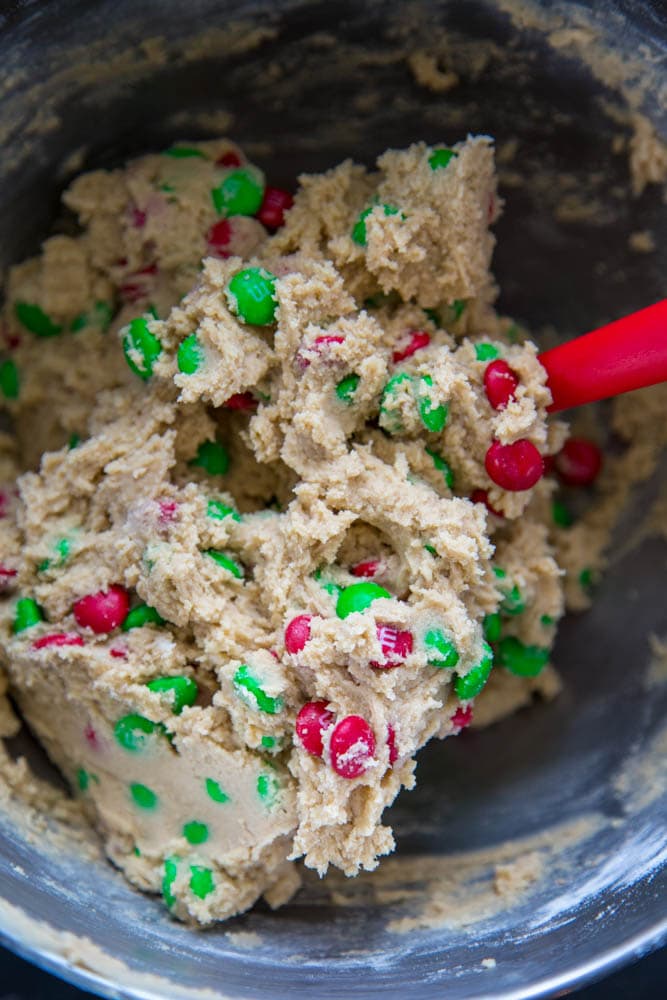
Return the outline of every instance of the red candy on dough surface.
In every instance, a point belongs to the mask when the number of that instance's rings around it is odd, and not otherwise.
[[[473,716],[472,706],[459,706],[451,717],[452,723],[459,731],[466,728],[471,724]]]
[[[505,445],[494,439],[485,456],[485,467],[488,475],[498,486],[509,491],[521,491],[529,489],[537,483],[543,474],[544,468],[542,457],[536,447],[526,439],[521,439],[511,444]]]
[[[213,251],[217,256],[224,258],[230,256],[228,249],[232,234],[232,227],[229,219],[223,218],[211,226],[207,234],[207,242],[209,249]]]
[[[411,331],[408,335],[408,341],[394,350],[392,357],[393,363],[396,364],[405,360],[415,354],[417,350],[427,347],[430,343],[430,335],[425,331]]]
[[[107,633],[118,627],[123,622],[129,611],[129,596],[125,588],[118,585],[113,585],[108,590],[85,596],[76,602],[73,607],[74,618],[81,627],[87,627],[97,634]]]
[[[262,224],[270,229],[276,229],[283,225],[285,212],[291,208],[294,202],[293,196],[288,191],[273,187],[266,187],[264,194],[262,203],[257,213],[257,217]]]
[[[216,165],[229,168],[238,167],[242,165],[242,158],[235,152],[230,150],[216,160]]]
[[[293,654],[301,652],[310,638],[311,633],[310,628],[310,623],[313,617],[305,614],[297,616],[288,623],[285,630],[285,647],[288,653]]]
[[[484,373],[484,385],[488,401],[495,410],[503,410],[514,397],[515,392],[519,384],[519,378],[505,360],[497,359],[488,364]]]
[[[380,643],[385,658],[383,662],[372,661],[370,665],[375,668],[382,669],[389,669],[403,665],[404,658],[413,651],[413,637],[411,632],[407,630],[400,630],[390,625],[377,624],[377,637]]]
[[[600,449],[590,440],[579,438],[570,438],[555,457],[554,464],[557,475],[564,484],[575,486],[587,486],[592,484],[598,476],[602,466],[602,455]]]
[[[222,406],[227,409],[246,412],[250,412],[256,410],[258,406],[258,402],[251,392],[235,393],[227,399]]]
[[[360,562],[351,568],[351,573],[356,577],[371,578],[376,575],[380,566],[380,561],[372,559]]]
[[[375,737],[372,729],[365,719],[356,715],[350,715],[341,720],[336,726],[331,735],[329,747],[329,754],[332,768],[340,776],[347,779],[353,779],[363,774],[368,769],[372,762],[376,747]]]
[[[394,728],[389,724],[387,728],[387,743],[389,754],[389,764],[393,765],[398,758],[398,753],[396,745],[396,736]]]
[[[296,718],[295,725],[296,734],[306,752],[321,758],[323,751],[322,732],[330,726],[334,718],[333,713],[329,710],[325,701],[304,703]]]
[[[32,643],[32,647],[37,650],[49,647],[78,646],[84,646],[84,641],[82,637],[75,633],[53,633],[41,637]]]
[[[501,512],[495,509],[490,502],[488,492],[482,489],[477,489],[473,491],[470,499],[475,503],[483,503],[486,507],[488,511],[496,517],[503,518],[504,516]]]

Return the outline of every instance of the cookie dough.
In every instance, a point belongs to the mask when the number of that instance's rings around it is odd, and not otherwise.
[[[550,397],[535,346],[495,313],[491,226],[499,211],[490,138],[470,137],[450,148],[418,145],[381,155],[373,172],[348,161],[322,175],[301,177],[293,203],[227,140],[182,144],[114,171],[83,174],[64,193],[64,204],[78,217],[79,233],[47,239],[41,254],[9,273],[0,383],[16,434],[3,442],[0,650],[13,699],[96,823],[109,856],[137,887],[161,894],[174,916],[204,924],[239,913],[262,895],[276,907],[298,888],[297,859],[323,873],[334,864],[350,875],[373,867],[395,844],[382,812],[414,780],[415,754],[429,739],[457,734],[477,717],[484,722],[558,686],[548,656],[563,605],[561,575],[549,537],[553,485],[543,463],[564,444],[565,426],[546,417]]]

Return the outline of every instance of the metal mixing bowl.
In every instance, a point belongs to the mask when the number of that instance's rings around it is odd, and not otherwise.
[[[386,146],[456,139],[469,130],[519,142],[505,214],[499,225],[495,269],[502,287],[501,308],[536,330],[550,324],[563,338],[665,296],[667,211],[657,186],[629,199],[627,156],[611,154],[613,136],[627,131],[606,112],[606,102],[620,100],[572,53],[565,36],[548,38],[532,14],[521,23],[489,2],[412,2],[209,0],[52,0],[48,4],[26,1],[0,4],[0,130],[4,140],[0,190],[3,267],[35,250],[57,217],[57,194],[74,169],[119,161],[178,137],[197,138],[218,130],[207,114],[223,108],[234,116],[229,130],[279,185],[293,183],[297,172],[324,168],[349,155],[369,163]],[[651,794],[636,795],[650,777],[641,764],[664,721],[665,686],[644,684],[649,633],[666,634],[665,542],[650,540],[618,548],[590,612],[563,622],[554,658],[565,679],[564,694],[485,731],[431,745],[420,754],[417,791],[402,795],[391,811],[400,856],[450,854],[494,845],[594,813],[599,817],[595,835],[562,848],[524,901],[473,925],[425,928],[398,935],[387,928],[388,917],[405,914],[404,902],[372,905],[362,893],[347,906],[335,906],[314,880],[279,914],[262,907],[216,930],[198,934],[170,920],[159,902],[134,892],[110,866],[43,837],[28,837],[12,812],[0,817],[0,941],[59,975],[105,996],[189,998],[204,994],[245,998],[324,997],[537,997],[586,981],[660,944],[667,934],[666,797],[655,768]],[[576,28],[587,8],[601,42],[624,59],[633,83],[652,73],[652,86],[639,105],[667,133],[667,15],[662,4],[546,2],[527,6]],[[463,70],[458,88],[438,95],[417,86],[403,59],[387,56],[392,49],[434,45],[446,30],[454,64],[483,38],[496,44],[479,75]],[[564,173],[602,207],[596,218],[554,216],[559,180]],[[616,535],[624,540],[660,488],[656,478],[642,487]],[[649,227],[659,248],[650,255],[629,254],[628,235]],[[85,937],[124,968],[83,953],[74,940]],[[207,28],[224,29],[207,46],[190,43]],[[256,931],[262,943],[253,947],[228,931]],[[160,35],[165,43],[137,51],[137,41]],[[75,937],[56,937],[34,920]]]

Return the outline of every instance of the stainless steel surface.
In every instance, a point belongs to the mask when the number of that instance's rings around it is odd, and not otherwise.
[[[0,74],[6,87],[0,106],[0,125],[10,127],[0,170],[4,262],[20,258],[49,229],[61,180],[55,168],[69,151],[85,143],[87,164],[112,163],[146,148],[159,148],[176,135],[196,136],[201,130],[167,121],[164,109],[189,112],[223,106],[235,113],[234,138],[272,143],[263,161],[276,183],[289,182],[301,168],[320,169],[349,154],[369,161],[379,150],[420,138],[447,141],[470,129],[521,140],[516,165],[528,182],[506,191],[507,213],[498,228],[497,272],[503,291],[502,307],[536,328],[551,323],[567,336],[665,295],[667,211],[656,188],[635,203],[614,199],[613,184],[627,185],[627,160],[610,156],[611,137],[617,129],[601,111],[602,89],[584,68],[547,47],[539,34],[516,29],[486,3],[421,4],[427,39],[441,24],[470,38],[494,38],[499,52],[478,80],[467,79],[444,99],[416,88],[402,62],[339,62],[336,49],[308,49],[307,36],[327,29],[357,53],[391,46],[384,27],[415,4],[395,3],[226,3],[202,0],[189,2],[53,2],[5,5],[0,28]],[[277,915],[262,907],[214,931],[198,935],[170,920],[158,902],[135,893],[107,864],[83,861],[75,848],[55,851],[20,836],[7,816],[0,817],[0,898],[61,930],[85,937],[132,969],[133,985],[117,986],[118,972],[96,973],[76,966],[30,928],[5,916],[0,940],[80,985],[109,996],[187,999],[203,988],[238,998],[325,997],[534,997],[553,993],[600,974],[658,944],[667,936],[666,798],[657,797],[632,814],[616,780],[625,763],[649,747],[665,716],[665,686],[648,689],[642,680],[650,633],[667,634],[666,543],[650,539],[623,553],[620,548],[660,487],[656,479],[642,488],[618,535],[617,555],[589,613],[564,621],[555,656],[566,681],[565,694],[550,706],[540,705],[491,729],[430,746],[421,753],[416,791],[402,795],[391,811],[400,854],[448,853],[490,846],[596,811],[606,819],[592,842],[575,843],[519,907],[468,928],[421,930],[403,936],[387,931],[388,917],[405,914],[402,905],[333,907],[315,882]],[[152,76],[120,89],[75,74],[36,97],[24,81],[55,80],[56,62],[66,63],[81,42],[101,43],[106,60],[130,41],[160,33],[174,39],[247,15],[253,22],[277,27],[277,37],[246,53],[154,68]],[[659,5],[597,4],[609,41],[664,66],[667,17]],[[602,194],[611,209],[606,225],[556,222],[540,174],[569,172],[585,186],[590,173],[603,168],[610,177]],[[60,127],[45,134],[26,128],[36,115],[33,100],[52,102],[61,115]],[[649,257],[627,253],[628,233],[645,228],[653,230],[660,249]],[[260,76],[268,57],[284,62],[289,88]],[[360,115],[353,102],[358,92],[373,89],[382,97],[376,109]],[[248,950],[226,936],[228,930],[257,931],[262,945]],[[159,974],[170,986],[141,983],[142,974]],[[480,965],[489,956],[498,962],[492,973]],[[664,124],[658,104],[646,110]]]

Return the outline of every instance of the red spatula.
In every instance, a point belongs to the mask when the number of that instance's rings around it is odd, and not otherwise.
[[[548,375],[547,382],[554,400],[548,410],[553,412],[600,400],[667,380],[667,298],[655,304],[538,355]]]

